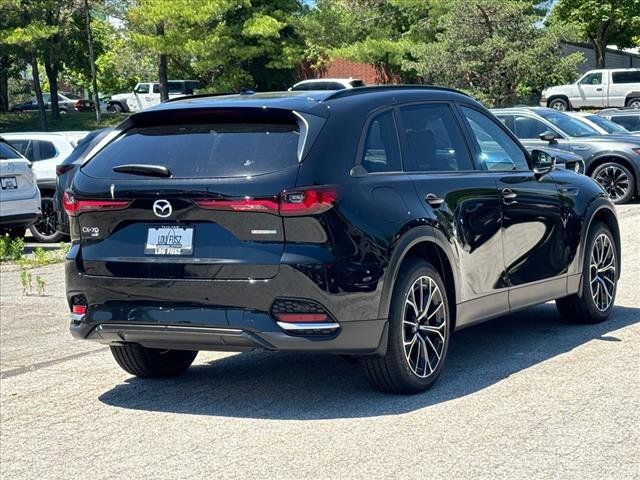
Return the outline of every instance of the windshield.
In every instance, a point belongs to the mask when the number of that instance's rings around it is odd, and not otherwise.
[[[597,125],[608,133],[610,134],[619,133],[623,134],[630,132],[622,126],[604,118],[598,115],[590,115],[585,118]]]
[[[556,127],[571,137],[582,137],[599,135],[599,132],[593,128],[578,120],[560,112],[543,112],[539,114]]]

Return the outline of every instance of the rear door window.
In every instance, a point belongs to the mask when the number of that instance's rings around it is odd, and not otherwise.
[[[170,169],[173,178],[229,177],[252,176],[275,172],[298,164],[297,152],[300,135],[298,124],[280,123],[212,123],[208,124],[188,124],[139,127],[128,130],[92,158],[82,169],[87,175],[104,178],[131,178],[131,174],[113,172],[113,167],[125,164],[141,164],[160,165]]]
[[[402,129],[404,136],[406,148],[405,155],[408,170],[426,172],[472,170],[472,162],[466,144],[450,107],[446,104],[426,104],[405,107],[401,108]]]

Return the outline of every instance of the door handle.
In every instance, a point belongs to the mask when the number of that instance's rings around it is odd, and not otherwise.
[[[440,206],[444,201],[444,199],[439,197],[436,194],[430,193],[426,195],[426,200],[431,206],[436,208]]]
[[[502,196],[504,204],[512,204],[516,203],[515,198],[517,197],[517,193],[513,192],[511,189],[507,188],[503,188],[501,191]]]
[[[601,90],[602,92],[602,88],[600,87],[595,89],[597,90],[596,91],[600,92]]]

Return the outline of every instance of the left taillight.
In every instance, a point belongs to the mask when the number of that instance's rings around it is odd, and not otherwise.
[[[198,206],[205,209],[217,210],[262,212],[285,216],[300,216],[321,213],[330,209],[338,199],[337,191],[330,187],[320,187],[316,188],[309,188],[293,189],[271,197],[255,198],[248,197],[236,199],[201,199],[194,201]]]
[[[63,205],[66,213],[70,216],[76,216],[83,212],[94,211],[117,210],[126,209],[132,202],[128,200],[80,200],[75,198],[73,194],[67,191],[63,195]]]

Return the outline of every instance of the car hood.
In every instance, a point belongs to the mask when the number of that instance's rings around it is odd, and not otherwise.
[[[608,135],[603,135],[588,137],[571,137],[571,143],[601,144],[612,143],[628,145],[634,148],[640,147],[640,137],[629,134],[620,135],[616,134],[612,134]]]

